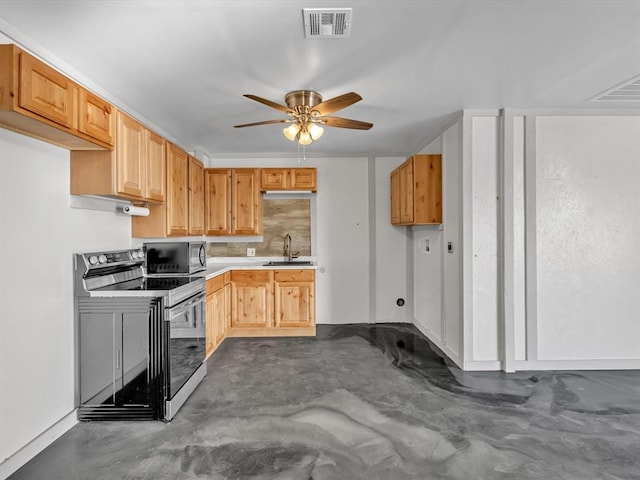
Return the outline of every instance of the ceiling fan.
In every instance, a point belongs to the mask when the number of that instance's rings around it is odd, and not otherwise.
[[[291,91],[285,95],[285,105],[279,104],[264,98],[249,94],[245,94],[244,96],[287,114],[289,118],[284,119],[270,120],[233,126],[237,128],[280,123],[289,123],[290,125],[284,128],[283,133],[290,141],[298,140],[300,145],[307,145],[320,138],[324,131],[322,126],[367,130],[371,128],[373,124],[361,121],[329,116],[327,115],[347,107],[361,100],[361,96],[354,92],[350,92],[324,101],[319,93],[306,90]]]

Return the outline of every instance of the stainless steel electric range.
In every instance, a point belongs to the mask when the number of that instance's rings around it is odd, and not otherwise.
[[[79,420],[161,419],[169,422],[206,374],[205,353],[205,316],[204,312],[205,280],[204,276],[144,276],[144,253],[141,248],[115,251],[74,254],[75,284],[76,356],[76,399]]]

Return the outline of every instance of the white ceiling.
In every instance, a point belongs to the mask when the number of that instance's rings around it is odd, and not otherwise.
[[[425,146],[461,109],[543,108],[637,108],[639,103],[595,104],[588,99],[640,74],[640,1],[519,0],[503,1],[337,1],[333,0],[257,1],[104,1],[0,0],[0,32],[148,123],[188,150],[203,151],[212,157],[297,155],[297,144],[286,141],[280,124],[236,129],[232,125],[285,117],[282,113],[241,96],[248,92],[283,104],[285,93],[299,89],[317,90],[326,99],[351,91],[358,92],[364,100],[332,115],[374,123],[369,132],[326,127],[324,137],[307,148],[307,155],[408,155]],[[304,39],[301,9],[313,7],[353,7],[350,39]]]

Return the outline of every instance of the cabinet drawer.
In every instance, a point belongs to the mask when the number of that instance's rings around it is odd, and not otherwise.
[[[223,275],[219,275],[217,276],[212,278],[206,281],[206,293],[207,295],[216,291],[224,287],[224,277]]]
[[[296,282],[307,281],[311,282],[314,281],[315,274],[315,270],[311,269],[307,269],[293,270],[288,269],[286,270],[275,270],[275,282],[295,281]]]
[[[231,282],[270,282],[272,272],[268,270],[241,270],[237,271],[231,271]]]

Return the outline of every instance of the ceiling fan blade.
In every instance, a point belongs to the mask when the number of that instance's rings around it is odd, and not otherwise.
[[[291,109],[284,105],[279,104],[264,98],[249,94],[244,94],[244,96],[248,98],[263,104],[280,111],[287,113],[291,112]]]
[[[361,96],[354,92],[350,92],[322,102],[316,105],[312,109],[312,111],[317,111],[321,115],[326,115],[345,108],[363,99]]]
[[[282,119],[278,120],[271,120],[252,123],[237,125],[234,126],[234,128],[239,128],[253,126],[265,125],[269,124],[284,123],[290,123],[290,120],[285,119]]]
[[[369,130],[374,124],[366,122],[337,117],[320,117],[321,123],[327,126],[352,129]]]

